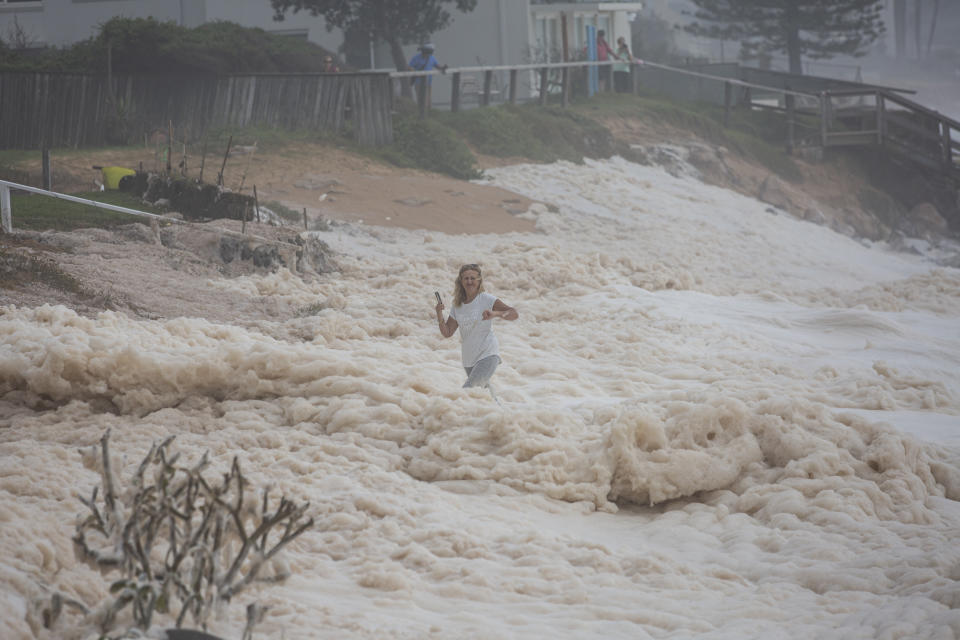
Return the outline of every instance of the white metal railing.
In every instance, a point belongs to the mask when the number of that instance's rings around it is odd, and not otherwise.
[[[104,209],[165,222],[204,228],[209,231],[214,230],[198,223],[169,217],[78,197],[2,180],[0,180],[0,221],[3,233],[13,233],[11,197],[10,199],[10,189],[16,189]],[[300,250],[298,245],[283,241],[270,239],[253,234],[242,233],[218,227],[215,231],[222,234],[248,239],[253,239],[266,243],[285,246]]]
[[[618,60],[597,61],[581,60],[583,61],[531,63],[516,65],[503,65],[448,68],[444,70],[414,71],[389,71],[390,78],[403,78],[436,75],[449,75],[455,73],[474,73],[490,71],[529,71],[545,69],[557,69],[594,66],[611,66],[622,62]],[[752,83],[732,78],[683,69],[639,59],[635,59],[634,64],[644,67],[655,68],[679,74],[728,83],[733,86],[761,89],[786,95],[803,96],[816,98],[818,94]]]

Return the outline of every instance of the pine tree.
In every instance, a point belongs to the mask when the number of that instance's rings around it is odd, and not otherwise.
[[[684,28],[694,35],[741,41],[741,57],[749,59],[777,53],[785,53],[789,60],[789,70],[793,73],[802,73],[801,58],[822,59],[844,54],[855,56],[865,55],[867,49],[885,30],[881,14],[884,0],[689,0],[698,7],[694,14],[697,21]]]

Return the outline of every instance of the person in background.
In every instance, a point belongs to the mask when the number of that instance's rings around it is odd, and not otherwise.
[[[631,65],[633,61],[632,55],[624,37],[619,37],[617,40],[618,47],[614,57],[618,60],[613,66],[614,84],[615,91],[619,93],[630,93],[630,79]]]
[[[602,62],[610,60],[612,58],[616,58],[616,54],[605,39],[605,31],[600,29],[597,33],[596,45],[597,53],[597,60]],[[611,65],[604,65],[599,67],[599,90],[602,92],[608,90],[611,85]]]
[[[468,376],[463,388],[479,386],[487,387],[493,397],[499,403],[489,383],[492,376],[500,362],[498,342],[492,331],[492,321],[497,318],[512,321],[519,317],[518,312],[491,294],[484,292],[481,268],[476,264],[466,264],[460,267],[453,294],[453,307],[447,319],[443,318],[444,304],[439,300],[435,308],[440,332],[444,338],[450,337],[460,328],[462,363]]]
[[[408,65],[412,70],[419,71],[429,71],[436,68],[445,73],[448,65],[441,65],[433,55],[435,48],[433,44],[428,43],[423,45],[418,49],[418,53],[410,60]],[[432,76],[426,76],[425,92],[424,96],[427,104],[430,105],[430,96],[429,94],[432,83]],[[415,96],[419,96],[420,87],[424,80],[423,76],[413,78],[413,90]]]
[[[337,73],[340,71],[337,65],[336,65],[332,56],[328,54],[323,59],[321,67],[321,73]]]

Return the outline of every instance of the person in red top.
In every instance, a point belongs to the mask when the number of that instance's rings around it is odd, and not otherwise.
[[[596,47],[597,49],[597,61],[606,61],[617,58],[617,54],[607,42],[605,38],[605,31],[600,29],[597,33]],[[608,90],[612,73],[612,67],[609,65],[599,67],[599,88],[601,92]]]

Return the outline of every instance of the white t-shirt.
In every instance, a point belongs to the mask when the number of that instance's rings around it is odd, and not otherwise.
[[[450,314],[458,323],[460,332],[462,361],[464,367],[472,367],[481,359],[495,355],[499,357],[498,343],[492,331],[492,320],[482,320],[483,310],[491,310],[497,298],[489,293],[480,292],[472,302],[452,307]]]

